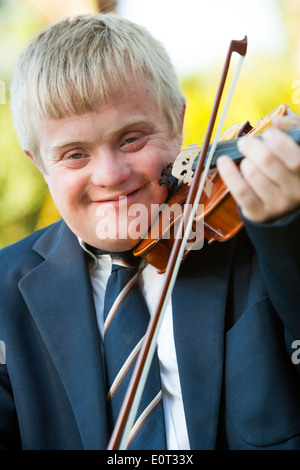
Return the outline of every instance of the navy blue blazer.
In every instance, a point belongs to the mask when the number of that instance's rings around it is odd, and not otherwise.
[[[299,211],[278,224],[246,224],[246,229],[226,243],[216,243],[191,253],[181,267],[172,297],[175,341],[184,406],[191,449],[300,449],[300,367],[292,358],[296,340],[300,338],[299,252],[300,216]],[[6,345],[6,364],[0,364],[0,447],[10,449],[106,449],[107,441],[105,397],[99,335],[91,286],[85,255],[73,233],[60,222],[0,251],[0,339]]]

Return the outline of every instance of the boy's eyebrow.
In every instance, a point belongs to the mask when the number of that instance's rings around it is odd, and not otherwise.
[[[51,154],[55,154],[57,151],[62,150],[69,147],[79,147],[88,143],[87,141],[67,141],[69,142],[62,143],[53,147],[51,150]]]

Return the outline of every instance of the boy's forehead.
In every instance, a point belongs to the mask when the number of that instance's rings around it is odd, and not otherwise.
[[[79,113],[65,112],[63,117],[57,118],[41,117],[37,118],[36,128],[40,137],[40,150],[48,154],[54,154],[59,150],[76,143],[103,141],[131,131],[147,131],[158,125],[159,121],[161,125],[165,124],[165,116],[160,110],[156,101],[152,99],[151,95],[146,94],[144,84],[138,83],[136,89],[130,87],[125,95],[115,94],[108,103],[99,105],[96,100],[91,103],[92,110]]]
[[[115,88],[111,90],[109,96],[100,98],[95,94],[91,94],[91,99],[87,102],[82,102],[80,94],[75,98],[76,106],[72,110],[67,101],[64,103],[62,100],[59,116],[54,118],[46,112],[45,113],[33,112],[36,116],[36,121],[43,123],[55,123],[59,120],[72,122],[81,119],[87,119],[93,114],[104,114],[108,111],[115,109],[119,111],[124,109],[124,119],[126,119],[126,107],[130,108],[128,115],[128,121],[136,120],[138,121],[143,120],[144,112],[150,104],[153,109],[160,109],[158,102],[148,84],[146,80],[140,80],[129,75],[124,89]],[[134,116],[131,116],[133,110],[136,110]]]
[[[110,105],[113,105],[122,101],[128,97],[134,98],[138,93],[144,99],[149,98],[158,104],[158,102],[151,88],[147,79],[143,73],[140,73],[135,76],[131,71],[125,70],[124,78],[119,81],[108,81],[107,85],[108,91],[103,89],[103,76],[98,83],[90,86],[87,84],[85,91],[81,88],[75,89],[67,80],[61,82],[61,90],[59,100],[53,99],[53,95],[45,93],[40,102],[39,111],[41,119],[56,118],[68,118],[72,116],[80,116],[90,112],[93,112]],[[99,71],[99,76],[101,75],[101,71]]]

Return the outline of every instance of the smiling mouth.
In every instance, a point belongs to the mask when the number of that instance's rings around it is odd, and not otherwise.
[[[124,200],[128,200],[135,196],[140,190],[142,188],[138,188],[125,194],[121,194],[114,196],[106,198],[108,199],[103,199],[94,201],[94,202],[101,203],[110,203],[115,204],[120,202]]]

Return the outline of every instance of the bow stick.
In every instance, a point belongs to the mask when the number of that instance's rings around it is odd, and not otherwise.
[[[217,144],[223,123],[225,119],[247,49],[247,35],[240,41],[232,40],[230,44],[212,111],[203,143],[201,154],[196,167],[192,183],[188,194],[178,232],[179,236],[176,237],[169,259],[162,291],[155,314],[151,317],[141,350],[138,357],[129,386],[107,449],[111,450],[126,450],[130,431],[133,425],[138,407],[145,384],[156,347],[157,339],[161,323],[175,283],[183,254],[189,236],[197,206],[200,200],[207,173]],[[202,172],[216,118],[228,72],[232,53],[236,52],[241,56],[220,120],[204,171]]]

